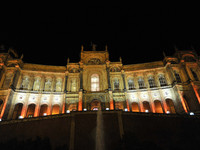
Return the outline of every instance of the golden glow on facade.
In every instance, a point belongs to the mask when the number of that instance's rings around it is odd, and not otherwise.
[[[167,113],[187,113],[192,112],[196,113],[200,111],[200,89],[200,66],[197,54],[193,51],[178,51],[172,56],[165,56],[163,61],[152,62],[140,64],[123,65],[121,59],[117,62],[110,62],[108,51],[83,51],[82,49],[80,62],[74,63],[68,62],[66,66],[50,66],[24,63],[21,58],[12,58],[9,53],[0,53],[0,79],[0,98],[1,102],[0,111],[0,118],[5,119],[18,119],[19,117],[26,118],[37,117],[47,115],[56,115],[73,111],[77,111],[110,110],[121,110],[130,112]]]

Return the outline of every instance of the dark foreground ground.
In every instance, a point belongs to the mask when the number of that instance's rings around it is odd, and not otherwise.
[[[172,150],[199,149],[200,137],[200,116],[178,115],[154,114],[136,113],[117,111],[103,111],[103,118],[102,123],[103,127],[101,128],[103,137],[103,142],[105,150],[145,150],[149,149],[160,150]],[[96,140],[97,112],[71,112],[73,113],[54,116],[48,116],[44,117],[10,121],[4,121],[0,122],[0,150],[67,150],[95,150]]]

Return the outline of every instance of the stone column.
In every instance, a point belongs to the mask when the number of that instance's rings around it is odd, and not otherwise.
[[[138,103],[140,111],[141,112],[145,112],[144,109],[142,101],[140,95],[140,94],[137,90]]]
[[[125,79],[124,70],[121,70],[121,73],[123,81],[124,91],[126,91],[126,83]]]
[[[108,90],[111,90],[111,86],[110,75],[110,68],[107,64],[106,70],[107,74],[108,86]]]
[[[114,103],[113,98],[113,94],[111,90],[109,90],[109,94],[110,104],[110,110],[114,110]]]
[[[65,81],[64,92],[67,92],[67,85],[68,81],[67,83],[68,79],[68,72],[66,72]]]
[[[159,89],[159,93],[161,98],[161,103],[162,103],[164,108],[164,112],[167,113],[168,109],[167,111],[167,104],[163,95],[163,91],[162,93],[161,89]]]
[[[124,70],[120,71],[122,72],[122,76],[124,89],[125,94],[126,106],[127,110],[130,111],[130,108],[128,99],[127,95],[126,82],[125,77]]]
[[[195,85],[194,82],[191,82],[191,84],[193,88],[194,91],[200,105],[200,96],[198,90],[198,86]]]
[[[38,117],[39,116],[40,108],[40,103],[42,94],[39,94],[37,100],[36,106],[34,114],[34,117]]]
[[[32,92],[33,88],[34,80],[34,76],[32,75],[31,74],[30,79],[28,87],[28,90],[31,90]]]
[[[5,100],[3,106],[0,116],[0,118],[7,119],[8,115],[9,112],[12,105],[13,98],[14,92],[13,90],[9,89],[8,88],[8,92]]]
[[[14,76],[12,80],[11,87],[11,88],[16,89],[16,88],[20,74],[20,71],[18,69],[14,72]]]
[[[156,113],[155,108],[154,102],[152,98],[151,92],[152,91],[148,90],[148,96],[150,100],[150,105],[153,113]]]
[[[40,86],[40,91],[43,91],[44,90],[45,82],[45,76],[43,76],[41,77]]]
[[[20,89],[21,87],[22,82],[23,78],[23,75],[21,71],[18,78],[18,82],[16,84],[16,89]]]
[[[78,107],[78,111],[82,111],[82,105],[83,99],[82,101],[83,95],[82,90],[79,91],[79,96]]]
[[[50,94],[49,102],[47,111],[47,115],[51,115],[52,113],[52,106],[53,94]]]
[[[26,116],[28,105],[28,101],[30,93],[27,93],[23,106],[21,114],[21,115],[24,119]]]
[[[55,90],[56,81],[56,77],[54,77],[56,76],[52,77],[51,90],[51,92],[54,92]]]
[[[62,112],[63,114],[66,113],[66,99],[65,101],[66,94],[64,92],[63,97],[62,108]]]
[[[83,68],[80,68],[80,85],[79,96],[78,107],[78,111],[82,111],[83,99]]]

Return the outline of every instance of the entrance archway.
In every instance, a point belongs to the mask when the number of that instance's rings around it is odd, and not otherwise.
[[[41,104],[39,116],[42,116],[47,115],[48,104],[47,106],[47,104],[43,104],[42,106]]]
[[[35,104],[32,104],[28,105],[28,107],[26,117],[29,118],[33,117],[34,116],[35,108]]]
[[[167,108],[167,112],[168,111],[171,113],[176,113],[173,101],[170,99],[166,99]]]
[[[134,102],[132,104],[132,112],[139,112],[139,108],[138,103]]]
[[[149,102],[145,101],[143,103],[144,112],[151,112],[151,108]]]
[[[159,100],[155,100],[154,103],[155,109],[155,113],[163,113],[163,110],[161,102]]]
[[[21,114],[22,109],[23,105],[22,103],[17,103],[19,104],[16,104],[13,112],[13,116],[12,119],[18,119]]]
[[[101,102],[98,100],[93,100],[91,103],[91,110],[101,110]]]
[[[53,105],[52,110],[52,115],[54,115],[59,114],[60,110],[60,106],[56,104],[57,105]]]
[[[77,103],[71,103],[70,105],[69,103],[68,110],[71,111],[77,111]]]
[[[118,102],[115,102],[115,110],[123,110],[124,108],[124,102],[120,101],[116,101]]]

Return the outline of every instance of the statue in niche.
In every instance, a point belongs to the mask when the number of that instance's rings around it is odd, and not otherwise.
[[[51,79],[47,79],[45,83],[45,91],[50,91],[51,89]]]
[[[120,68],[116,67],[114,67],[110,69],[110,72],[120,72],[121,71]]]
[[[77,90],[76,85],[76,79],[72,79],[71,82],[71,90],[72,92],[76,92],[76,88]]]
[[[34,90],[36,91],[39,90],[40,86],[40,78],[36,78],[34,82],[33,89]]]
[[[21,88],[24,89],[28,89],[29,79],[28,77],[24,77],[22,83]]]
[[[77,68],[73,68],[68,70],[70,71],[68,72],[73,73],[78,73],[79,72]]]
[[[89,60],[88,63],[90,65],[97,65],[102,64],[101,60],[97,58],[93,58]]]
[[[61,92],[61,90],[62,82],[60,78],[58,81],[57,79],[56,86],[56,92]]]

